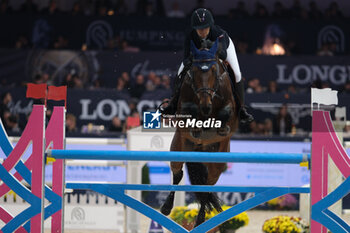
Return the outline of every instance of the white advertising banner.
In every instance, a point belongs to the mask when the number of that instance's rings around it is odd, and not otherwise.
[[[245,186],[302,186],[309,183],[310,176],[306,167],[302,167],[297,164],[269,164],[247,163],[228,163],[228,168],[221,176],[217,184],[220,185]],[[310,142],[282,142],[278,141],[274,142],[268,141],[251,141],[231,140],[231,152],[254,153],[310,153],[311,146]],[[166,163],[160,162],[149,162],[151,183],[156,184],[170,184],[171,182],[170,170]],[[190,184],[189,180],[187,179],[185,184]]]

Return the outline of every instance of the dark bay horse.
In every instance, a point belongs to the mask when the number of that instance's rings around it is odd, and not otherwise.
[[[183,128],[177,127],[171,146],[170,151],[195,151],[218,152],[226,152],[230,151],[230,138],[238,126],[237,109],[231,86],[232,85],[224,64],[218,57],[218,40],[214,45],[208,50],[198,50],[191,42],[191,49],[193,56],[193,62],[191,67],[185,75],[177,108],[177,115],[191,115],[192,119],[204,121],[215,119],[215,122],[222,122],[214,127],[213,124],[206,128],[193,127],[187,128]],[[191,184],[196,185],[215,185],[221,174],[226,168],[226,163],[186,163],[187,168]],[[219,199],[215,193],[203,193],[197,192],[196,198],[200,205],[200,209],[197,217],[195,226],[197,226],[205,221],[205,213],[215,208],[218,212],[222,211]],[[171,162],[171,170],[173,174],[173,184],[178,185],[183,176],[183,166],[184,162]],[[173,206],[175,192],[170,192],[165,202],[161,208],[161,212],[166,215],[170,213]]]

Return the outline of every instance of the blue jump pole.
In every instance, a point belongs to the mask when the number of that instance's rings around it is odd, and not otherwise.
[[[114,151],[89,150],[49,150],[47,154],[50,157],[58,159],[74,159],[81,160],[79,159],[96,160],[120,160],[151,161],[166,161],[189,162],[215,162],[220,163],[225,162],[248,163],[274,163],[297,164],[308,161],[310,158],[310,154],[294,154],[272,153],[242,153],[220,152],[205,152],[183,151],[179,152],[175,151]]]

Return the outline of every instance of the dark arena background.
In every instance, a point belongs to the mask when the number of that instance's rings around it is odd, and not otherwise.
[[[186,35],[191,29],[190,16],[195,9],[203,7],[209,9],[213,14],[216,24],[226,31],[234,43],[245,86],[245,104],[255,120],[249,124],[241,124],[230,140],[231,152],[274,153],[311,153],[311,127],[312,123],[311,88],[330,88],[338,91],[338,107],[346,107],[338,116],[335,106],[325,106],[335,120],[342,121],[337,130],[349,155],[350,149],[350,121],[345,120],[350,113],[350,0],[269,0],[259,1],[218,0],[214,1],[204,0],[0,0],[0,111],[2,123],[14,146],[25,128],[32,107],[41,101],[26,97],[27,83],[67,86],[66,117],[66,149],[135,150],[148,150],[165,151],[169,150],[173,132],[143,132],[144,112],[154,112],[164,99],[171,97],[175,79],[183,57],[183,48]],[[164,232],[145,216],[131,213],[122,205],[92,191],[78,190],[66,190],[65,226],[66,232]],[[84,161],[68,161],[66,168],[66,181],[96,181],[125,183],[129,181],[147,184],[172,184],[171,171],[168,163],[155,161],[137,164],[139,170],[137,174],[130,173],[125,163],[116,163]],[[237,186],[305,186],[311,182],[308,168],[293,164],[252,164],[228,163],[227,169],[219,179],[218,184]],[[309,216],[300,206],[308,203],[301,194],[289,194],[280,200],[265,203],[247,212],[251,222],[235,232],[240,233],[278,233],[262,229],[265,220],[278,215],[300,216],[308,221]],[[167,191],[148,192],[142,191],[142,201],[158,210],[167,196]],[[233,193],[219,192],[218,196],[225,205],[232,206],[252,197],[253,193]],[[339,210],[349,225],[350,195],[342,199]],[[177,204],[185,205],[194,202],[194,195],[189,192],[179,192]],[[7,197],[2,196],[0,202],[10,206],[14,212],[21,210],[23,202],[9,201],[10,192]],[[52,101],[48,100],[46,116],[48,122],[55,105],[65,105],[64,101]],[[52,173],[46,172],[46,179],[52,180]],[[97,213],[106,217],[100,219],[92,217]],[[6,158],[0,149],[0,162]],[[190,184],[186,174],[184,184]],[[0,231],[4,223],[0,217]]]

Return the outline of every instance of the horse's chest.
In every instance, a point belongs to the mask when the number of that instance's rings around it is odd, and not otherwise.
[[[187,139],[185,141],[185,146],[187,149],[191,149],[193,151],[204,151],[215,152],[219,150],[219,146],[220,146],[219,142],[214,143],[210,144],[203,144],[199,143],[199,144]]]

